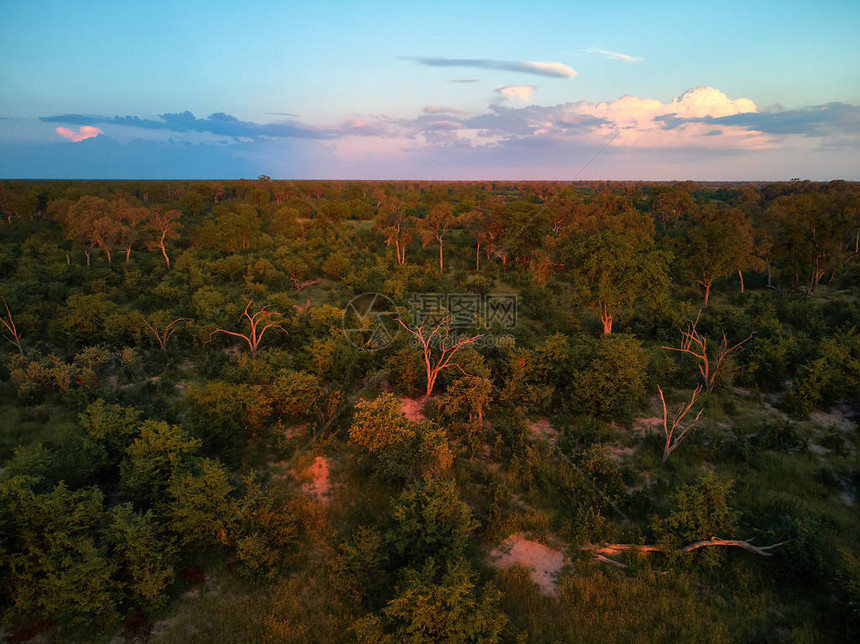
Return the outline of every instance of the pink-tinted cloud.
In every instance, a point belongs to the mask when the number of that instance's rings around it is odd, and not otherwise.
[[[85,125],[80,127],[78,132],[68,128],[62,127],[58,127],[54,130],[62,137],[73,142],[79,142],[105,133],[100,128],[92,126]]]
[[[431,114],[441,114],[445,113],[454,114],[465,114],[465,112],[459,109],[437,106],[425,106],[423,109],[424,113]]]
[[[529,85],[505,85],[496,88],[493,90],[509,99],[518,99],[524,101],[528,101],[535,89],[535,86]]]

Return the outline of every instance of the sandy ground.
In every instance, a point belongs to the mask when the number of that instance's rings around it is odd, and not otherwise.
[[[552,426],[548,418],[543,417],[529,424],[529,431],[532,438],[536,440],[543,440],[552,445],[555,444],[560,432]]]
[[[302,485],[303,492],[313,496],[320,502],[325,503],[329,494],[331,487],[329,462],[327,458],[322,456],[317,456],[307,472],[312,476],[312,480],[307,482]]]
[[[400,400],[402,412],[409,422],[420,423],[425,422],[427,419],[423,412],[426,400],[422,398],[415,399],[407,398],[401,398]]]
[[[641,434],[643,436],[652,431],[663,431],[663,418],[654,416],[654,417],[636,417],[632,427],[634,432]]]
[[[544,593],[551,595],[558,595],[558,576],[564,566],[570,562],[563,553],[532,540],[526,539],[522,532],[509,537],[491,552],[491,557],[495,565],[502,569],[510,568],[518,565],[527,568],[534,583],[538,584]]]
[[[616,445],[605,445],[604,447],[606,455],[609,459],[619,463],[633,455],[634,449],[631,447],[624,447]]]
[[[810,415],[810,420],[817,425],[824,427],[829,427],[834,426],[840,430],[845,431],[852,431],[856,426],[855,419],[850,409],[845,406],[837,406],[832,408],[828,412],[820,411],[813,411]]]

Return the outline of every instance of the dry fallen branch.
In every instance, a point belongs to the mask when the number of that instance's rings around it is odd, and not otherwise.
[[[290,279],[293,284],[295,289],[300,292],[305,288],[323,283],[321,279],[313,280],[307,280],[299,282],[295,277],[294,274],[290,274]]]
[[[772,556],[769,551],[785,543],[785,541],[766,546],[753,546],[750,540],[744,540],[724,539],[716,537],[706,540],[698,541],[676,549],[662,548],[654,545],[634,544],[607,544],[599,545],[589,544],[582,546],[581,550],[593,552],[596,560],[622,567],[626,567],[626,565],[608,558],[607,555],[616,556],[624,552],[633,551],[646,554],[654,552],[666,554],[675,553],[687,553],[705,547],[739,547],[762,556]]]

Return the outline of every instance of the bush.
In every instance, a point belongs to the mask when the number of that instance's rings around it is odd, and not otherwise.
[[[647,362],[647,356],[643,350],[639,341],[631,337],[616,335],[604,336],[594,357],[586,369],[576,373],[573,380],[572,403],[577,410],[590,415],[605,418],[628,418],[632,416],[632,406],[643,397]]]
[[[414,565],[421,565],[430,557],[439,562],[453,562],[463,556],[470,531],[477,526],[467,505],[460,500],[455,482],[443,480],[416,480],[403,491],[392,509],[393,527],[387,537],[402,560]]]

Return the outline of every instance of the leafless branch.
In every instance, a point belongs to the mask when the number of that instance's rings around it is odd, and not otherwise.
[[[662,388],[658,385],[659,392],[663,410],[663,427],[666,440],[662,459],[662,463],[665,464],[671,453],[675,450],[686,435],[695,425],[704,411],[701,408],[695,418],[683,428],[680,427],[683,420],[695,403],[696,398],[702,389],[701,385],[697,386],[693,393],[689,403],[680,405],[671,418],[671,427],[667,407]]]

